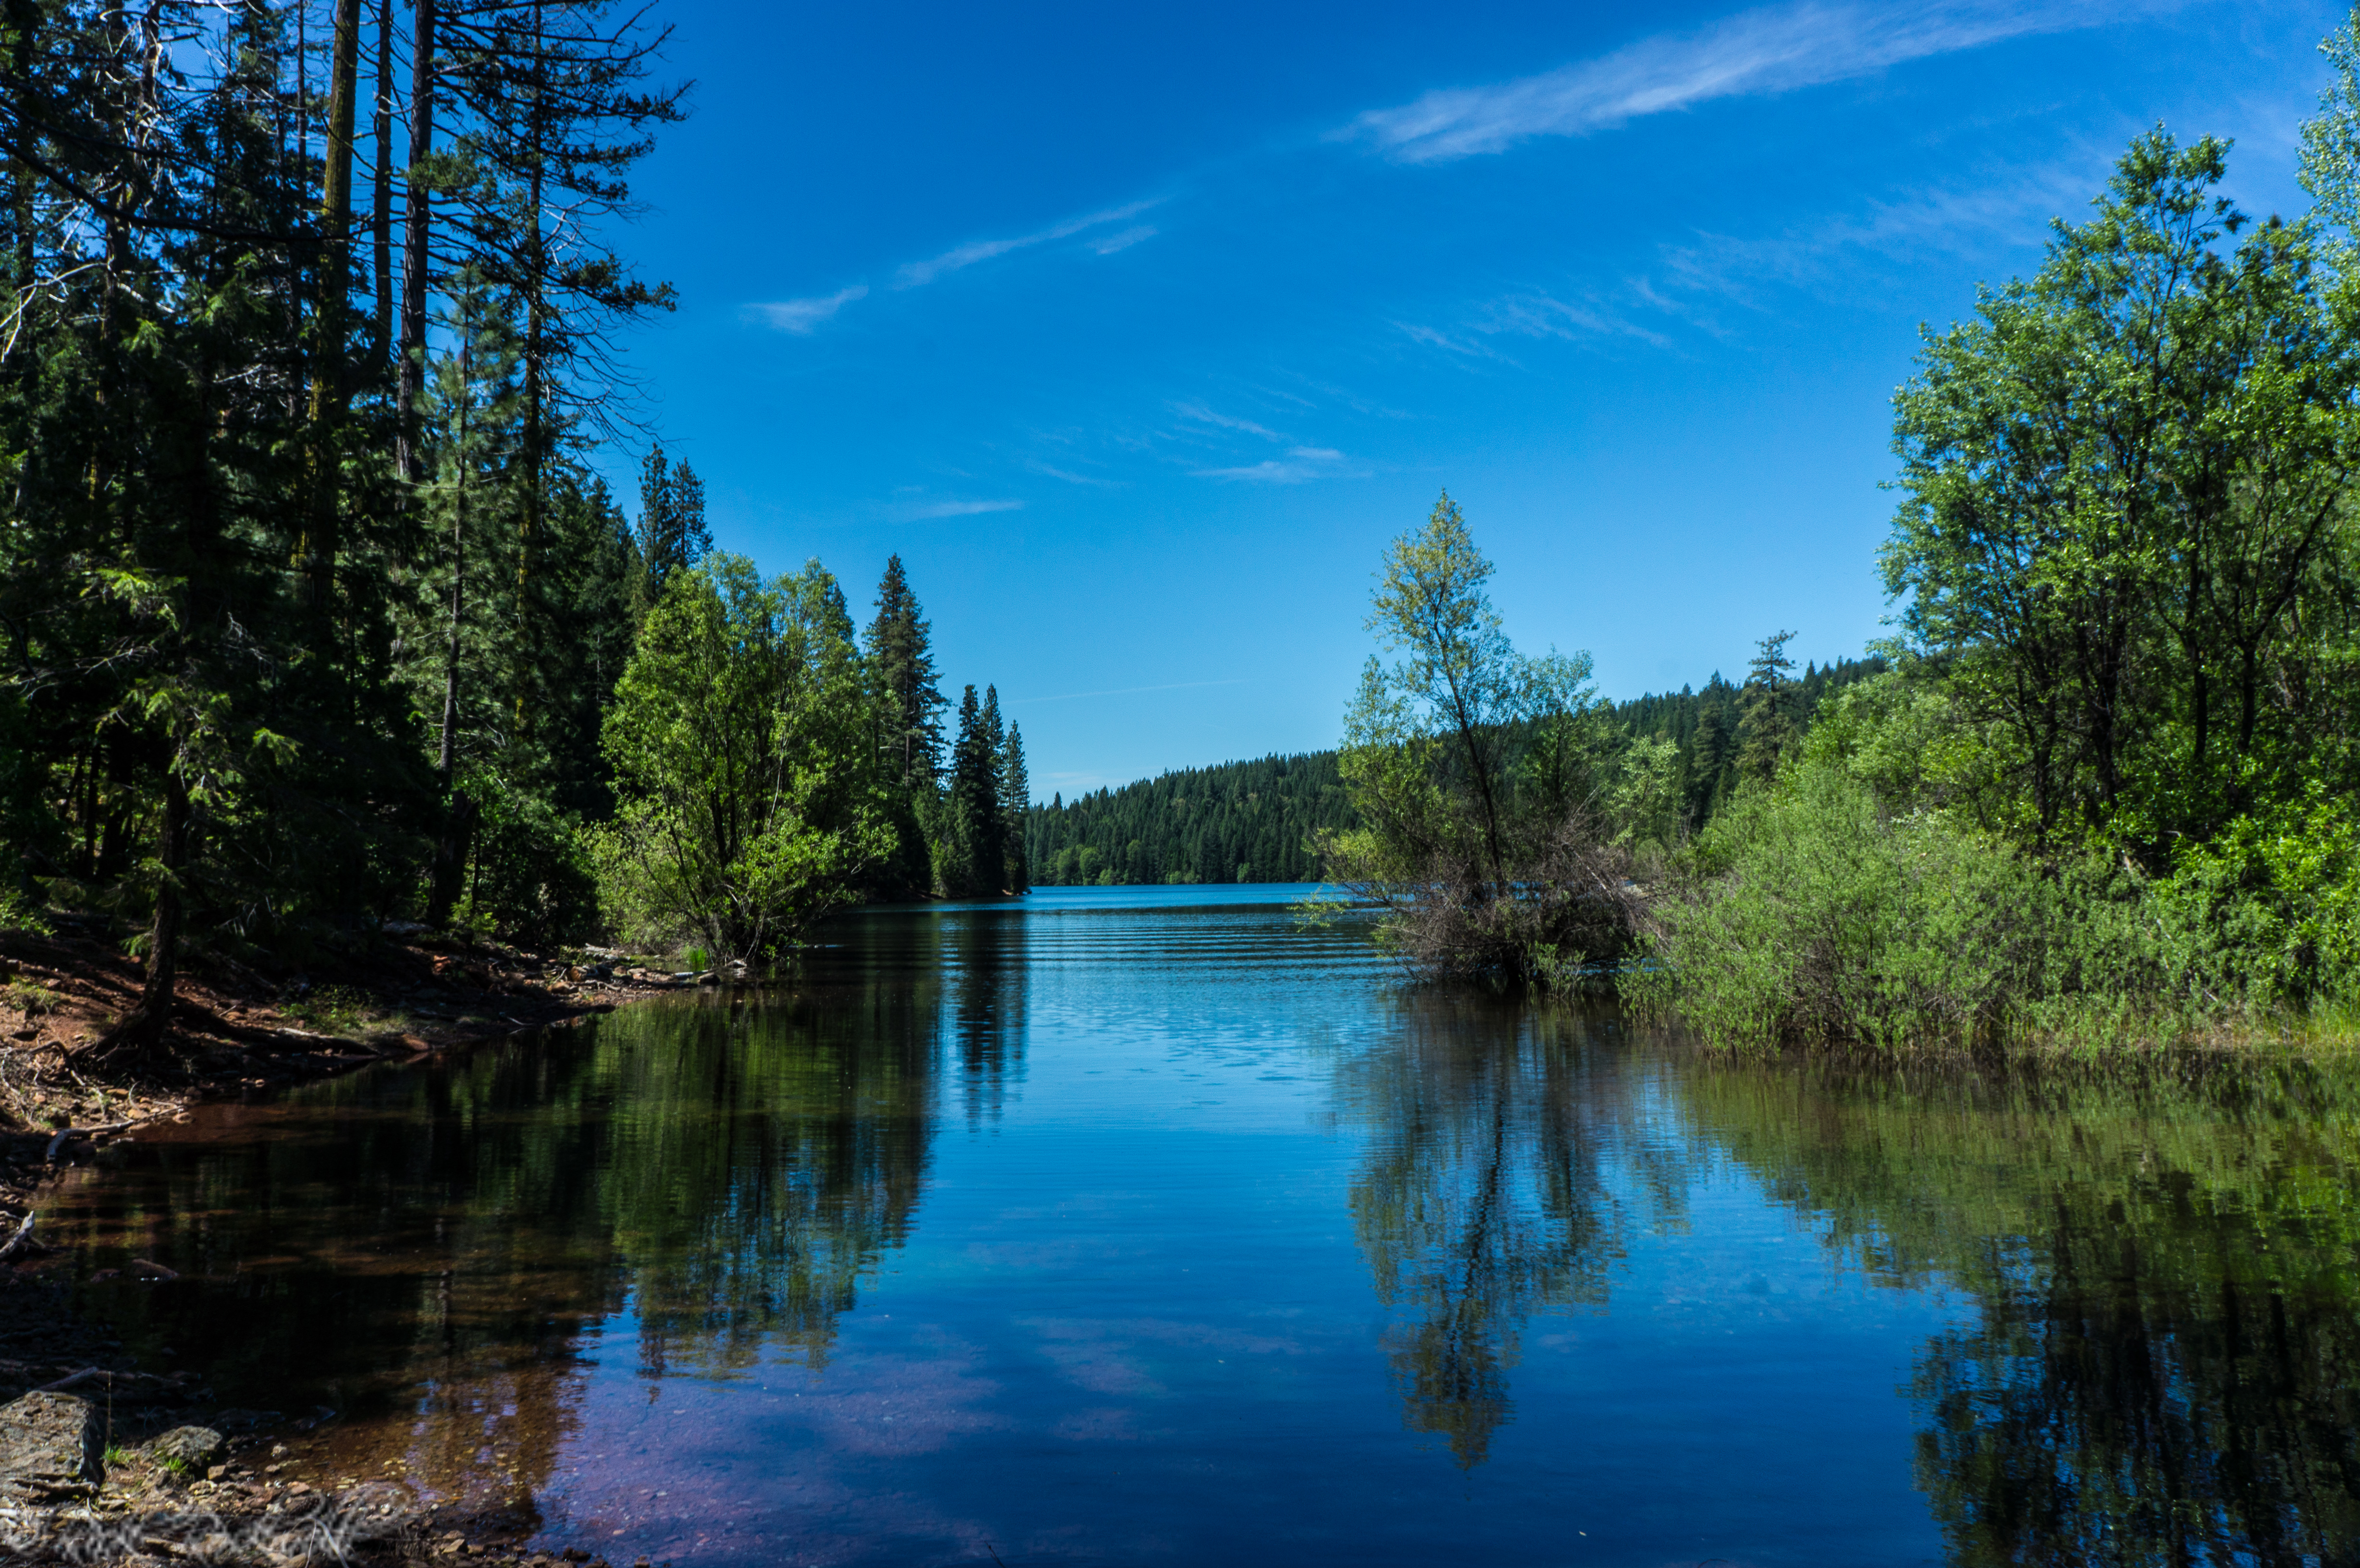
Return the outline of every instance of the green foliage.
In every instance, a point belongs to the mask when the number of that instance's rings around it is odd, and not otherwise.
[[[2274,221],[2255,225],[2213,190],[2225,174],[2225,145],[2207,139],[2183,148],[2159,131],[2134,141],[2087,223],[2060,224],[2038,275],[1981,296],[1976,321],[1927,338],[1919,376],[1896,397],[1896,441],[1905,496],[1882,562],[1912,645],[1944,662],[1943,684],[1971,719],[2006,726],[2008,778],[2041,844],[2087,835],[2121,848],[2159,874],[2178,842],[2208,839],[2254,802],[2293,798],[2323,768],[2340,789],[2355,786],[2350,669],[2355,550],[2344,497],[2360,354],[2344,305],[2323,292],[2311,231]]]
[[[1717,1041],[2115,1043],[2338,1016],[2360,998],[2360,833],[2350,803],[2360,782],[2360,544],[2348,495],[2360,363],[2353,300],[2319,264],[2320,226],[2251,223],[2222,196],[2226,147],[2207,139],[2183,148],[2159,131],[2133,142],[2088,223],[2060,225],[2038,275],[1980,297],[1976,321],[1927,337],[1919,376],[1896,397],[1903,501],[1882,560],[1905,634],[1896,668],[1825,696],[1792,761],[1741,768],[1775,782],[1740,790],[1704,831],[1654,907],[1653,964],[1629,984],[1651,1007],[1677,1006]],[[2346,223],[2354,167],[2353,32],[2329,42],[2343,77],[2306,138],[2306,174],[2329,224]],[[1749,721],[1758,743],[1777,676],[1773,637],[1749,684]]]
[[[605,743],[623,800],[616,821],[598,833],[594,852],[609,919],[633,941],[665,944],[692,934],[718,954],[759,960],[792,942],[805,925],[850,896],[856,881],[892,850],[887,799],[872,746],[873,717],[840,592],[817,563],[766,584],[743,558],[719,554],[673,578],[649,617],[606,724]]]
[[[2303,801],[2266,816],[2241,815],[2210,844],[2190,845],[2155,896],[2170,967],[2182,988],[2198,996],[2237,998],[2262,1007],[2360,1003],[2360,821],[2348,797],[2331,797],[2315,785]]]
[[[1524,657],[1512,646],[1484,587],[1492,571],[1446,492],[1422,528],[1394,539],[1384,555],[1369,625],[1384,646],[1404,656],[1390,668],[1372,656],[1347,716],[1338,768],[1360,825],[1323,840],[1328,876],[1389,910],[1379,938],[1430,974],[1534,981],[1570,975],[1619,957],[1629,942],[1631,856],[1599,807],[1615,786],[1610,732],[1593,702],[1588,655]],[[1643,777],[1622,793],[1651,811],[1661,789]],[[1645,772],[1661,768],[1659,748],[1638,753]]]
[[[530,946],[580,942],[595,932],[598,922],[598,906],[590,838],[580,822],[540,793],[519,789],[488,769],[475,769],[461,780],[459,791],[477,807],[470,871],[458,917],[464,923],[483,926],[505,939]]]
[[[2011,1005],[2042,988],[2050,929],[2060,915],[2056,890],[2006,845],[1931,812],[1895,820],[1882,812],[1872,789],[1827,758],[1809,758],[1784,772],[1775,787],[1746,786],[1699,838],[1692,855],[1697,883],[1656,900],[1650,961],[1625,986],[1640,1003],[1662,1008],[1677,995],[1679,1010],[1715,1043],[1756,1045],[1786,1039],[1857,1040],[1887,1048],[1925,1040],[1979,1044],[2006,1027]]]

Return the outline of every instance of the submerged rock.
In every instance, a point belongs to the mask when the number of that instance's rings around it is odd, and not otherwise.
[[[35,1391],[0,1409],[0,1497],[27,1501],[93,1489],[103,1478],[104,1434],[98,1414],[89,1401],[69,1394]]]

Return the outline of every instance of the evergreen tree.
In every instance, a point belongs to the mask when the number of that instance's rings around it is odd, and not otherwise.
[[[868,651],[887,700],[886,724],[880,736],[880,750],[890,757],[906,787],[932,791],[941,769],[942,726],[936,713],[948,704],[937,688],[937,674],[930,646],[931,628],[908,584],[901,559],[896,554],[890,556],[876,600],[876,615],[868,631]]]
[[[1791,746],[1798,729],[1795,709],[1796,683],[1789,676],[1795,666],[1783,650],[1797,633],[1785,630],[1759,639],[1756,655],[1749,661],[1749,675],[1743,691],[1737,771],[1746,777],[1766,779],[1774,775],[1783,754]]]
[[[705,520],[703,485],[685,462],[671,464],[660,444],[651,448],[643,463],[640,482],[640,517],[634,538],[641,578],[635,593],[641,615],[661,598],[665,583],[673,573],[694,565],[713,550],[712,539]]]
[[[1031,806],[1029,779],[1019,727],[1011,723],[999,757],[1000,808],[1003,831],[1007,891],[1019,894],[1030,892],[1031,878],[1026,827]]]
[[[950,785],[945,808],[944,853],[936,858],[943,892],[952,898],[989,897],[1006,888],[1005,838],[1000,808],[999,746],[991,731],[997,727],[996,698],[988,715],[971,683],[963,690],[952,754]]]

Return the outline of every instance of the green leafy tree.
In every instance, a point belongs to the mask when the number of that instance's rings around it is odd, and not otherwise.
[[[606,744],[623,799],[617,821],[601,837],[601,879],[618,918],[639,931],[700,938],[713,952],[754,961],[779,952],[815,919],[850,896],[858,879],[893,847],[883,789],[869,743],[863,679],[840,592],[817,563],[766,584],[744,559],[723,554],[676,576],[650,615],[606,724]]]
[[[2320,745],[2351,734],[2344,602],[2354,558],[2344,501],[2359,358],[2340,309],[2323,297],[2310,235],[2277,220],[2256,226],[2214,190],[2225,172],[2226,145],[2208,138],[2184,147],[2159,131],[2133,143],[2088,223],[2059,225],[2038,274],[1981,297],[1976,321],[1928,337],[1919,376],[1896,395],[1896,436],[1905,500],[1882,559],[1913,647],[1939,659],[1972,719],[2006,724],[2019,788],[2044,842],[2071,831],[2115,840],[2160,870],[2174,842],[2209,836],[2240,810],[2294,791]]]
[[[1484,590],[1493,569],[1478,550],[1459,508],[1445,493],[1422,527],[1386,548],[1369,625],[1384,645],[1404,656],[1390,668],[1372,656],[1346,719],[1340,769],[1362,827],[1328,840],[1329,873],[1390,907],[1389,938],[1437,970],[1535,977],[1618,952],[1627,939],[1628,911],[1620,859],[1596,810],[1600,743],[1586,655],[1526,658],[1513,649]]]

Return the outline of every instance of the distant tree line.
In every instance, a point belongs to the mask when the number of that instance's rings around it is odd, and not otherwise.
[[[1349,824],[1351,811],[1332,750],[1299,756],[1278,756],[1166,773],[1157,778],[1030,808],[1023,830],[1036,880],[1043,885],[1308,881],[1319,875],[1314,834]]]

